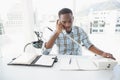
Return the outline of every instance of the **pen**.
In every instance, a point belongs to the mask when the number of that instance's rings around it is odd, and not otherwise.
[[[71,60],[72,60],[70,57],[69,64],[71,64]]]
[[[48,27],[49,30],[53,32],[53,30],[52,29]]]

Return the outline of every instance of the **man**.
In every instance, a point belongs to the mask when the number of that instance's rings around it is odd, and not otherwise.
[[[62,54],[74,55],[78,55],[82,53],[81,52],[80,46],[68,38],[63,32],[63,30],[65,30],[67,35],[68,35],[80,44],[82,42],[85,47],[89,50],[95,53],[96,54],[104,57],[107,58],[115,59],[112,54],[105,52],[101,50],[100,50],[93,45],[89,40],[87,35],[84,31],[84,30],[79,27],[75,26],[72,25],[74,20],[73,14],[71,10],[67,8],[64,8],[60,10],[58,14],[59,18],[57,22],[56,23],[56,30],[52,36],[45,44],[45,48],[48,49],[52,48],[54,44],[54,43],[58,46],[59,50],[59,53]]]

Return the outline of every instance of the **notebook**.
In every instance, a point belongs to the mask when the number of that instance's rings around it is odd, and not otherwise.
[[[8,65],[19,65],[32,66],[41,66],[48,67],[52,67],[55,62],[57,58],[57,56],[51,55],[40,55],[29,53],[25,53],[27,54],[23,54],[15,58],[10,62],[9,61]]]

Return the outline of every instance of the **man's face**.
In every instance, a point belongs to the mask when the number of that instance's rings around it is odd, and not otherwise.
[[[69,33],[71,30],[73,22],[73,18],[74,19],[72,14],[70,13],[66,13],[68,14],[61,14],[59,18],[59,19],[67,33]]]

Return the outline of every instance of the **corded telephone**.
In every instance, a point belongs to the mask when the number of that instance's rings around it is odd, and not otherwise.
[[[113,69],[114,67],[117,63],[118,62],[114,60],[109,58],[95,58],[97,59],[93,58],[91,59],[94,64],[95,64],[98,69]]]
[[[114,67],[117,63],[118,62],[114,60],[109,58],[105,58],[101,57],[102,58],[94,57],[96,58],[93,57],[91,58],[80,58],[82,59],[78,58],[77,61],[80,69],[87,70],[107,70],[115,68]]]

